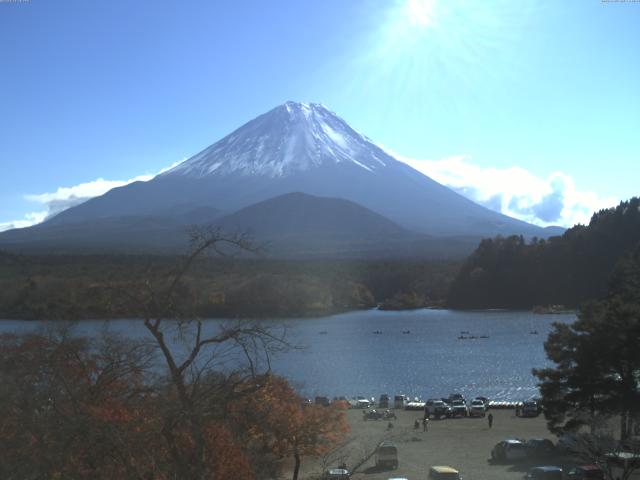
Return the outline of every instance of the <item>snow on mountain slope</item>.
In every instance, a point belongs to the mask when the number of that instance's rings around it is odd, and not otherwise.
[[[355,131],[342,119],[321,104],[288,102],[249,122],[193,157],[163,174],[168,177],[178,175],[196,178],[235,173],[273,177],[279,177],[325,165],[345,162],[354,164],[371,173],[385,166],[386,154],[369,139]]]
[[[225,215],[265,200],[293,192],[300,192],[315,196],[349,200],[387,218],[406,229],[427,235],[479,237],[518,234],[543,238],[550,235],[542,228],[517,220],[480,206],[396,159],[322,105],[288,102],[252,120],[181,164],[147,182],[136,182],[116,189],[63,212],[42,225],[54,225],[92,221],[98,218],[133,216],[151,216],[155,218],[197,211],[202,207],[214,209]],[[202,217],[202,224],[210,220]]]

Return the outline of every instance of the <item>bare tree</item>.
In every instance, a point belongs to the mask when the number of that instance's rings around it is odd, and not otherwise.
[[[640,470],[640,445],[637,441],[625,442],[621,442],[615,438],[613,434],[600,431],[595,433],[579,433],[573,436],[574,443],[570,449],[581,459],[586,463],[598,465],[603,472],[608,480],[627,480],[638,470]]]
[[[185,279],[197,260],[209,253],[228,256],[241,252],[256,251],[244,235],[229,236],[216,229],[196,229],[191,230],[191,248],[176,270],[165,277],[149,279],[132,291],[125,292],[129,302],[136,302],[146,328],[153,338],[168,371],[167,388],[174,392],[175,403],[166,407],[162,432],[168,447],[177,478],[195,480],[214,477],[213,473],[208,467],[216,453],[207,450],[205,427],[208,421],[224,419],[227,405],[237,396],[250,394],[258,386],[246,380],[270,370],[270,355],[287,348],[284,329],[272,329],[259,322],[246,320],[222,321],[206,324],[196,315],[194,307],[195,301]]]

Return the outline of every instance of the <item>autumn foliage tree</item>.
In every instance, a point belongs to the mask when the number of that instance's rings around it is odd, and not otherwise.
[[[261,388],[255,394],[234,405],[231,414],[237,424],[241,425],[246,436],[247,444],[251,449],[270,453],[274,458],[293,459],[293,480],[297,480],[303,457],[315,457],[320,456],[337,444],[342,442],[349,431],[345,411],[347,407],[346,403],[335,402],[328,406],[307,403],[289,384],[285,379],[272,375],[266,375],[255,380],[261,384]]]
[[[100,341],[53,335],[32,335],[23,337],[5,335],[0,338],[0,448],[2,459],[0,463],[0,477],[7,479],[48,478],[114,478],[137,479],[161,469],[164,451],[153,434],[160,420],[148,406],[153,393],[144,380],[145,371],[150,357],[147,347],[122,340],[109,339]],[[150,444],[155,446],[152,456],[146,450]]]

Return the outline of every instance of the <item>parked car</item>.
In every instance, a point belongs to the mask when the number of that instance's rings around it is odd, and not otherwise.
[[[350,480],[351,477],[349,472],[347,469],[339,468],[330,469],[325,472],[322,478],[324,480]]]
[[[452,412],[452,416],[459,416],[466,417],[469,415],[469,411],[468,407],[464,401],[460,399],[456,399],[451,401],[450,406]]]
[[[527,456],[527,450],[524,443],[520,440],[516,439],[506,439],[495,445],[491,452],[491,458],[496,461],[515,461],[525,459]]]
[[[630,468],[640,468],[640,453],[624,451],[618,451],[614,452],[611,452],[604,455],[606,462],[610,465],[625,469]]]
[[[358,408],[365,409],[370,407],[372,402],[368,399],[364,397],[360,396],[357,397],[355,397],[349,402],[353,409],[354,408]]]
[[[455,400],[461,400],[465,403],[465,399],[463,395],[459,393],[453,393],[449,395],[448,400],[449,402],[453,402]]]
[[[485,417],[487,409],[487,404],[482,400],[477,398],[471,401],[471,405],[469,409],[469,415],[473,417]]]
[[[405,405],[405,410],[421,411],[424,410],[425,406],[425,402],[416,397]]]
[[[588,465],[583,465],[575,467],[570,469],[567,474],[567,478],[574,480],[590,479],[597,480],[605,480],[604,473],[597,465],[590,464]]]
[[[428,478],[435,480],[460,480],[461,478],[459,471],[452,467],[448,466],[432,466],[429,470]]]
[[[380,444],[377,449],[375,455],[375,464],[377,468],[397,468],[399,464],[397,447],[393,443],[386,441]]]
[[[378,404],[379,408],[389,408],[389,397],[387,394],[383,394],[381,395],[380,395]]]
[[[330,401],[328,397],[324,396],[316,396],[315,399],[314,403],[317,405],[328,406],[330,405]]]
[[[539,404],[534,400],[529,400],[524,402],[521,410],[520,417],[537,417],[540,413]]]
[[[527,480],[563,480],[563,471],[561,467],[555,466],[539,466],[531,469],[524,477]]]
[[[543,457],[548,456],[553,454],[555,450],[555,446],[551,440],[543,438],[533,438],[526,441],[525,445],[527,449],[527,453],[529,457],[534,458]]]
[[[408,397],[408,396],[400,394],[401,395],[395,395],[394,400],[394,408],[399,409],[404,409],[409,402],[410,401]]]
[[[429,399],[425,404],[425,413],[430,416],[432,415],[436,418],[447,417],[451,417],[451,407],[443,401],[439,399]]]

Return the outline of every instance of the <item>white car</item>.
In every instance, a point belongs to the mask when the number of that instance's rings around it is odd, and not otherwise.
[[[364,409],[365,409],[369,408],[372,404],[372,402],[364,397],[360,396],[358,396],[349,401],[351,408]]]
[[[337,468],[335,469],[330,469],[326,471],[322,478],[324,480],[350,480],[350,475],[347,469]]]
[[[487,409],[487,407],[484,401],[478,399],[474,399],[471,403],[469,410],[470,416],[475,417],[485,417]]]

